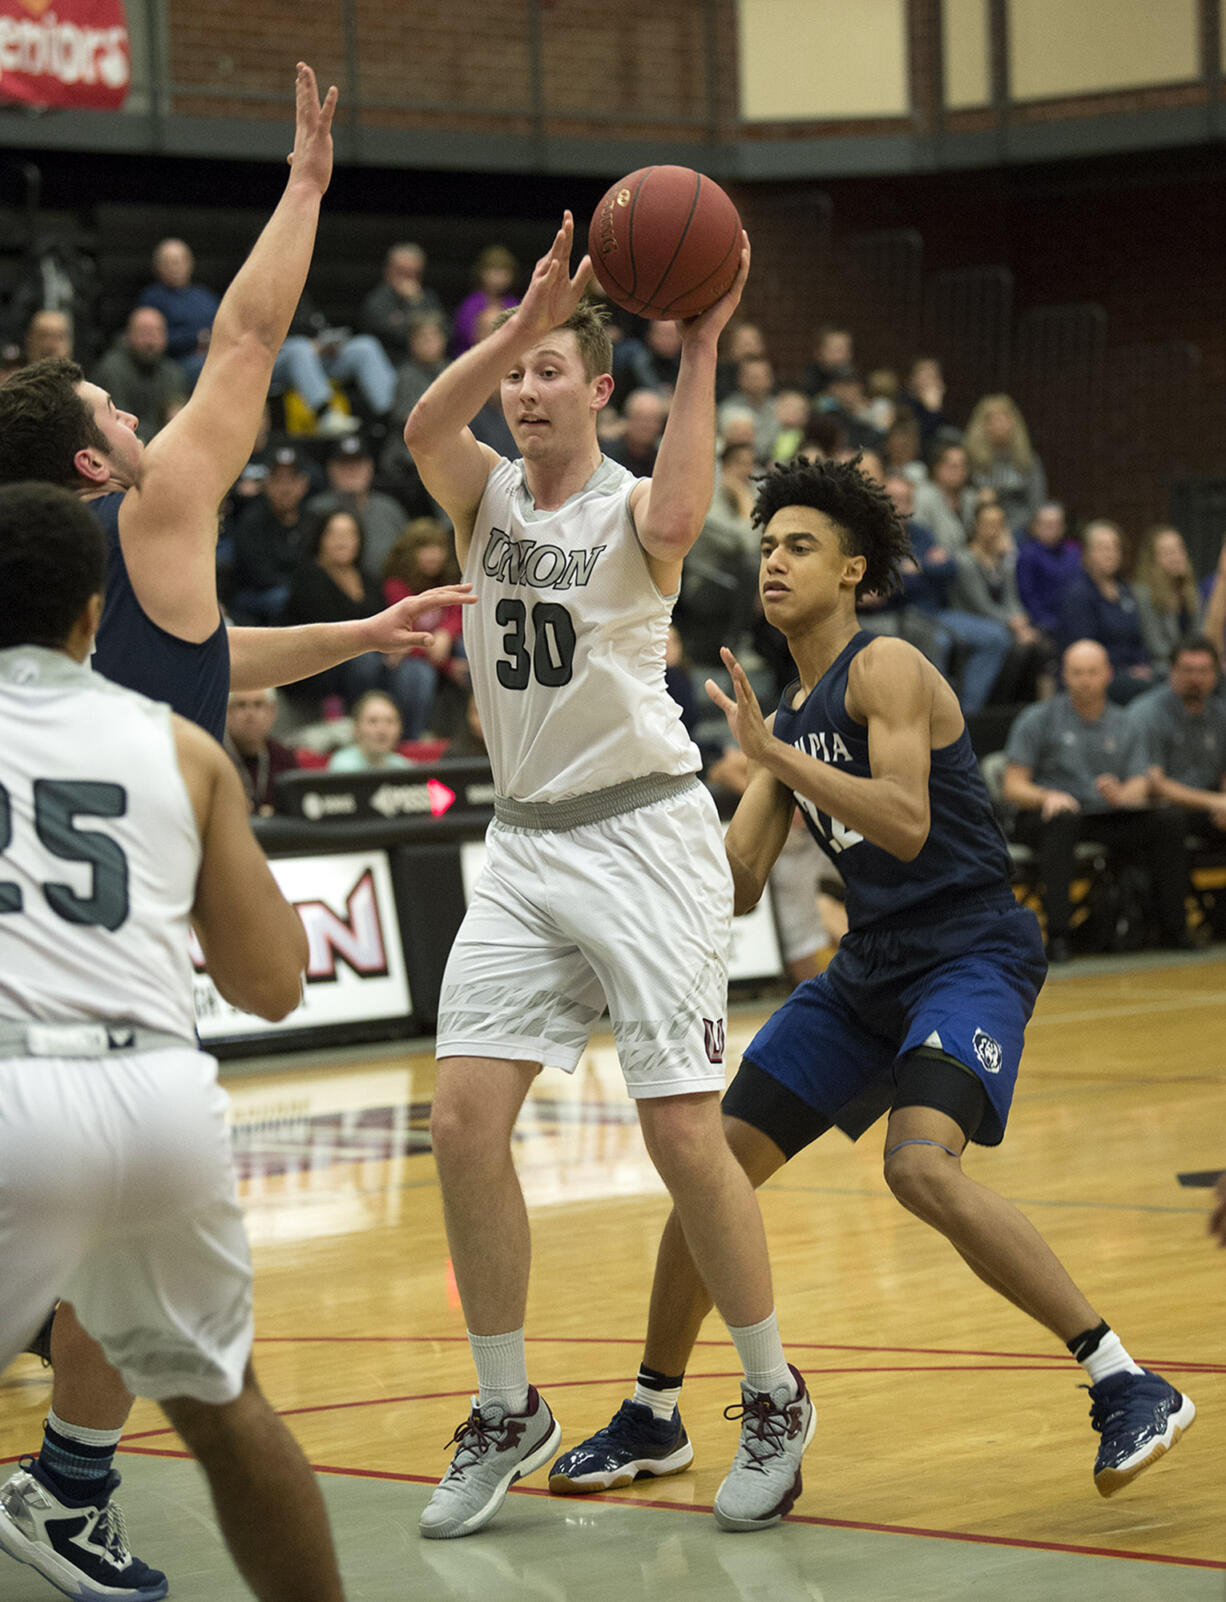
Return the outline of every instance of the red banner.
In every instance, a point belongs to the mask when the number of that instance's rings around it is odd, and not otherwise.
[[[123,104],[131,79],[130,47],[123,0],[0,0],[0,102],[13,101],[40,107],[116,110]]]

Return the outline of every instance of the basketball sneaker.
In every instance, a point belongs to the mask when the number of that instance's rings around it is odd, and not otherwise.
[[[816,1420],[813,1406],[799,1371],[788,1365],[798,1390],[793,1398],[783,1386],[770,1393],[756,1393],[743,1381],[741,1387],[742,1405],[725,1409],[725,1418],[742,1420],[741,1439],[730,1470],[716,1494],[713,1510],[717,1523],[726,1530],[738,1532],[767,1528],[779,1521],[794,1505],[802,1490],[801,1459],[813,1436]]]
[[[693,1460],[693,1450],[676,1407],[669,1419],[658,1419],[647,1405],[625,1400],[609,1424],[557,1460],[550,1471],[549,1490],[556,1494],[585,1494],[630,1485],[639,1475],[664,1476],[681,1472]]]
[[[561,1428],[534,1386],[529,1388],[526,1411],[512,1415],[497,1401],[481,1405],[474,1395],[471,1412],[452,1437],[456,1450],[450,1465],[418,1521],[421,1536],[433,1539],[450,1539],[475,1533],[494,1517],[512,1484],[537,1470],[552,1456],[561,1438]]]
[[[1088,1389],[1091,1402],[1091,1427],[1102,1436],[1093,1472],[1096,1486],[1102,1497],[1111,1497],[1172,1448],[1194,1420],[1196,1411],[1191,1399],[1178,1392],[1158,1374],[1144,1369],[1140,1375],[1125,1373],[1113,1375]]]
[[[156,1602],[168,1593],[166,1576],[137,1559],[130,1553],[122,1512],[111,1498],[121,1479],[113,1470],[108,1476],[102,1499],[76,1503],[54,1490],[34,1459],[23,1458],[19,1469],[0,1490],[0,1549],[18,1561],[33,1567],[65,1595],[83,1602]]]

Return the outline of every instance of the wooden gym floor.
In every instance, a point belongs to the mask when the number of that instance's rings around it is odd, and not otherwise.
[[[426,1130],[435,1069],[427,1050],[380,1047],[227,1065],[257,1276],[257,1362],[265,1388],[322,1474],[352,1602],[421,1598],[812,1602],[911,1602],[1025,1598],[1027,1602],[1219,1602],[1226,1594],[1226,1524],[1221,1508],[1226,1439],[1226,1258],[1205,1236],[1206,1191],[1179,1187],[1177,1173],[1226,1166],[1226,968],[1219,951],[1184,959],[1076,963],[1049,980],[1035,1017],[1006,1144],[970,1156],[969,1170],[1024,1208],[1134,1354],[1193,1395],[1200,1416],[1175,1453],[1110,1502],[1099,1498],[1090,1479],[1095,1447],[1080,1371],[1049,1336],[979,1284],[945,1243],[897,1207],[881,1179],[878,1131],[854,1147],[834,1132],[798,1158],[762,1191],[784,1342],[807,1378],[819,1412],[801,1500],[784,1527],[749,1537],[719,1533],[708,1511],[737,1437],[721,1410],[738,1399],[736,1357],[717,1320],[708,1321],[681,1399],[697,1456],[691,1472],[598,1499],[550,1499],[541,1473],[513,1492],[488,1530],[463,1542],[420,1542],[416,1515],[447,1460],[446,1442],[467,1409],[472,1378]],[[538,1081],[518,1131],[518,1163],[533,1219],[535,1260],[528,1322],[530,1371],[561,1419],[566,1447],[608,1420],[635,1374],[655,1245],[668,1204],[646,1158],[608,1039],[600,1039],[573,1079],[548,1071]],[[179,1602],[225,1602],[246,1596],[213,1531],[202,1483],[156,1408],[138,1403],[119,1461],[132,1547],[167,1572]],[[23,1358],[0,1378],[0,1461],[36,1448],[50,1387],[37,1361]],[[0,1558],[0,1602],[32,1602],[55,1594],[35,1573]],[[735,1014],[728,1034],[731,1064],[765,1013],[759,1006]]]

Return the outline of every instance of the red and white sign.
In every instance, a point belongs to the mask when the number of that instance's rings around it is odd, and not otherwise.
[[[307,932],[309,951],[305,991],[301,1005],[283,1021],[274,1025],[225,1003],[203,968],[203,954],[192,938],[197,1026],[202,1040],[237,1039],[303,1029],[403,1017],[412,1011],[390,873],[385,853],[373,852],[270,859],[270,867],[284,895],[295,905]]]
[[[39,107],[115,110],[123,105],[131,80],[130,45],[123,0],[0,0],[0,101],[16,101]]]

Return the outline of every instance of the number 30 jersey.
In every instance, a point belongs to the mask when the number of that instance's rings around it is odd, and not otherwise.
[[[168,707],[116,686],[57,651],[21,645],[0,652],[0,1019],[29,1021],[126,1021],[193,1040],[195,1027],[188,924],[201,857],[197,823],[177,762]]]
[[[473,585],[479,600],[464,611],[464,636],[476,700],[499,794],[524,802],[557,802],[651,774],[680,775],[698,770],[701,758],[682,725],[680,710],[664,686],[665,647],[673,602],[657,590],[631,519],[627,501],[637,481],[629,471],[605,458],[582,490],[554,511],[536,511],[520,462],[501,461],[489,474],[462,576]]]

